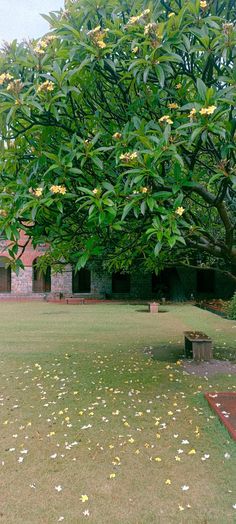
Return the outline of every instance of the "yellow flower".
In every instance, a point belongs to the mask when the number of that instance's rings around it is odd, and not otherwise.
[[[121,154],[120,156],[120,160],[126,163],[128,163],[134,161],[138,158],[138,153],[136,152],[132,152],[134,153],[129,153]]]
[[[91,37],[95,37],[93,36],[97,34],[100,32],[101,28],[100,24],[99,26],[97,26],[93,29],[89,31],[88,31],[87,35]]]
[[[156,32],[157,28],[157,24],[155,23],[148,23],[144,28],[144,35],[147,35],[151,36],[152,34]]]
[[[42,49],[46,49],[47,48],[47,44],[46,40],[42,40],[39,44]]]
[[[59,185],[53,185],[50,187],[50,191],[55,194],[65,194],[67,190],[66,190],[65,186]]]
[[[142,187],[141,189],[141,193],[147,193],[148,192],[148,188],[146,187]]]
[[[205,108],[203,108],[198,112],[202,115],[210,115],[214,113],[214,112],[217,108],[216,106],[212,105],[213,106],[209,106]]]
[[[193,118],[196,114],[197,112],[195,108],[192,108],[192,109],[189,114],[189,118]]]
[[[116,474],[115,473],[112,473],[112,475],[111,473],[109,477],[110,479],[115,478]]]
[[[196,450],[195,449],[191,449],[188,453],[188,455],[192,455],[196,454]]]
[[[171,484],[171,480],[169,479],[168,478],[165,482],[166,485],[170,485]]]
[[[50,35],[46,36],[44,40],[46,43],[47,44],[51,43],[52,41],[56,40],[57,37],[54,35]]]
[[[177,214],[180,216],[182,216],[185,210],[183,207],[178,207],[175,212]]]
[[[102,31],[101,26],[98,26],[88,32],[87,34],[94,44],[101,48],[101,49],[106,47],[106,45],[104,41],[103,41],[106,36],[109,29],[105,29],[103,30]]]
[[[224,34],[228,35],[230,33],[233,31],[234,25],[232,22],[227,22],[229,23],[224,23],[222,27],[223,27],[223,30]]]
[[[2,85],[5,81],[9,81],[13,79],[13,76],[11,74],[7,73],[4,73],[0,75],[0,85]]]
[[[19,94],[23,87],[23,84],[20,79],[17,79],[10,82],[7,87],[7,91],[11,92],[17,95],[18,94]]]
[[[206,0],[201,0],[200,3],[200,7],[203,9],[207,8],[207,4]]]
[[[139,48],[140,47],[136,46],[132,49],[132,53],[136,54],[139,50]]]
[[[176,15],[174,14],[176,13],[172,12],[168,14],[168,18],[172,18],[171,17]]]
[[[129,22],[128,20],[128,25],[134,25],[147,18],[150,13],[150,9],[147,9],[140,14],[141,15],[135,16],[130,17]]]
[[[93,194],[96,195],[100,194],[100,189],[96,188],[95,187],[92,191]]]
[[[113,134],[112,137],[113,139],[117,140],[121,138],[122,136],[123,135],[119,132],[117,132]]]
[[[80,499],[83,503],[87,501],[88,501],[88,496],[86,495],[81,495]]]
[[[48,80],[47,80],[41,84],[37,89],[37,93],[46,92],[52,92],[54,90],[55,84],[52,82]]]
[[[98,47],[102,49],[106,47],[106,45],[104,41],[102,40],[97,40],[96,44],[97,44]]]
[[[36,54],[40,55],[44,55],[48,46],[53,41],[57,38],[56,37],[55,35],[48,35],[47,37],[46,35],[44,39],[39,41],[35,47],[34,50]]]
[[[162,122],[166,122],[171,125],[172,123],[173,125],[173,122],[169,116],[167,115],[162,116],[159,120],[160,124]]]
[[[175,109],[179,108],[179,105],[176,103],[169,103],[168,106],[170,109]]]
[[[45,50],[38,45],[34,48],[35,53],[39,55],[43,55],[45,54]]]
[[[43,190],[43,188],[42,187],[38,187],[34,192],[35,196],[39,197],[42,196]]]
[[[177,84],[176,85],[176,89],[179,89],[183,86],[181,85],[183,84],[179,83]]]

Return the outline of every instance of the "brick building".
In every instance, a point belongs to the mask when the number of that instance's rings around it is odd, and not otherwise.
[[[28,298],[37,300],[67,297],[79,297],[100,299],[104,298],[131,299],[159,299],[163,297],[172,300],[187,300],[193,296],[197,298],[212,297],[230,298],[235,290],[231,280],[220,273],[210,270],[178,267],[166,269],[157,276],[150,273],[143,273],[136,270],[130,274],[122,273],[109,274],[101,268],[87,267],[75,273],[70,266],[66,266],[62,273],[56,273],[48,269],[46,274],[41,274],[37,267],[37,259],[44,254],[47,249],[46,244],[38,246],[35,250],[30,242],[21,257],[25,267],[18,275],[6,267],[9,257],[6,247],[8,242],[3,239],[0,243],[1,252],[0,257],[0,299],[19,299]],[[21,232],[21,245],[25,244],[27,237]]]

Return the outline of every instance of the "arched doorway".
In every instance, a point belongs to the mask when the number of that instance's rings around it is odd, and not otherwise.
[[[10,260],[6,257],[0,257],[0,293],[7,293],[11,292],[11,269],[10,267],[6,267],[6,265],[9,261]]]
[[[125,294],[126,294],[130,293],[130,274],[118,272],[112,274],[112,293]]]
[[[72,278],[72,289],[73,293],[90,293],[91,291],[91,272],[89,269],[85,268],[81,268],[78,272],[73,271]]]
[[[152,277],[152,292],[156,299],[160,299],[164,297],[170,300],[177,301],[181,301],[186,300],[184,288],[179,276],[178,272],[176,268],[167,268],[160,271],[159,275],[153,274]]]
[[[49,266],[44,274],[37,266],[37,259],[38,261],[37,257],[33,262],[32,266],[33,274],[33,279],[32,286],[33,292],[38,293],[46,293],[51,291],[51,269]]]

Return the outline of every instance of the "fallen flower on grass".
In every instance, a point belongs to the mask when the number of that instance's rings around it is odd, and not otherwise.
[[[89,516],[90,514],[89,510],[87,509],[83,511],[83,515],[85,516]]]
[[[184,485],[182,486],[181,487],[182,491],[188,491],[189,490],[189,486],[185,485]]]
[[[81,495],[80,499],[83,504],[85,502],[88,501],[88,497],[85,493],[85,495]]]
[[[58,492],[62,491],[62,486],[60,485],[56,486],[55,485],[55,490]]]

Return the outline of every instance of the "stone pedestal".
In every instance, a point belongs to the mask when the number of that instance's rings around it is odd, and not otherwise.
[[[152,313],[158,313],[158,308],[159,304],[154,302],[150,303],[149,304],[149,312]]]

